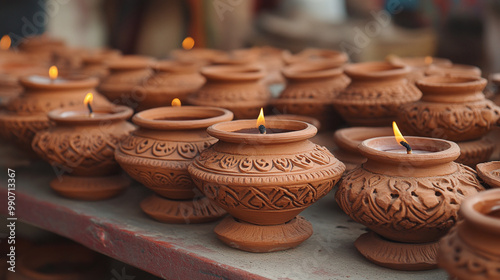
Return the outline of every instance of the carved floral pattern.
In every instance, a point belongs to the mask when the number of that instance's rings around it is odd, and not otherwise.
[[[246,84],[240,85],[242,86],[228,87],[213,86],[207,84],[206,86],[202,87],[198,93],[190,99],[190,103],[220,106],[222,105],[233,106],[240,104],[245,104],[248,102],[266,102],[270,97],[270,93],[265,86],[260,84],[247,86]]]
[[[0,135],[2,138],[25,148],[27,147],[31,147],[31,143],[37,132],[45,130],[49,127],[49,122],[46,117],[41,116],[37,119],[28,120],[8,118],[4,118],[0,117]]]
[[[305,101],[309,100],[313,101],[316,99],[325,100],[329,103],[334,98],[349,84],[350,80],[347,76],[342,75],[332,80],[327,80],[327,82],[309,82],[291,82],[283,91],[280,96],[280,99],[291,99],[299,101]]]
[[[473,170],[466,166],[458,165],[458,171],[452,174],[443,176],[413,178],[409,177],[395,177],[373,173],[359,167],[346,174],[342,181],[336,194],[336,199],[340,206],[352,219],[369,227],[379,227],[397,231],[412,231],[427,228],[436,228],[445,231],[454,225],[461,202],[466,197],[482,190]]]

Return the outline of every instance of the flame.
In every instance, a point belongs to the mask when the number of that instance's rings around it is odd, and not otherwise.
[[[426,56],[424,59],[424,63],[427,65],[428,65],[432,64],[433,60],[434,59],[430,56]]]
[[[171,103],[171,106],[175,107],[179,107],[181,106],[181,102],[178,98],[174,98]]]
[[[93,94],[91,93],[87,93],[84,99],[84,105],[88,106],[89,104],[91,105],[93,101]]]
[[[0,49],[3,50],[8,50],[10,48],[11,44],[11,40],[10,36],[6,35],[4,35],[0,40]]]
[[[406,148],[407,149],[407,153],[410,154],[411,152],[411,147],[401,133],[395,121],[393,121],[392,126],[393,124],[393,129],[396,141],[398,142],[398,144]]]
[[[256,125],[257,129],[260,125],[266,125],[265,120],[264,114],[263,112],[263,108],[261,108],[260,111],[259,115],[257,119]]]
[[[193,38],[191,37],[187,37],[182,41],[182,45],[183,49],[188,50],[192,49],[194,46],[195,42]]]
[[[53,80],[57,79],[58,75],[58,70],[56,66],[51,66],[49,69],[49,76],[51,80]]]

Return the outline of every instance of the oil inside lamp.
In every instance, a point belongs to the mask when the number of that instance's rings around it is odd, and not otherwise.
[[[180,99],[176,98],[174,98],[171,103],[171,106],[174,107],[180,107],[181,105],[181,103]]]
[[[396,141],[402,146],[406,148],[407,154],[411,154],[412,153],[412,149],[411,147],[401,133],[395,121],[393,121],[392,126],[393,124],[393,129]]]
[[[93,102],[93,94],[88,92],[84,99],[84,103],[87,107],[89,111],[89,115],[90,117],[94,117],[94,115],[91,103]]]
[[[58,71],[57,67],[53,65],[49,69],[49,75],[51,82],[55,81],[57,79],[58,75]]]
[[[0,40],[0,50],[4,50],[5,51],[9,49],[11,45],[11,40],[10,36],[6,35],[4,35]]]
[[[192,49],[194,46],[195,42],[193,38],[191,37],[187,37],[182,41],[182,45],[183,49],[188,50]]]

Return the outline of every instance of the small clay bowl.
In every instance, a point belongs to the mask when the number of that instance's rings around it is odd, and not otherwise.
[[[500,161],[491,161],[493,162],[488,162],[477,164],[476,168],[478,175],[486,184],[492,188],[500,188]]]

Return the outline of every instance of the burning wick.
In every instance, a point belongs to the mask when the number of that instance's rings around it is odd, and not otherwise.
[[[263,125],[259,125],[258,129],[259,129],[260,134],[264,134],[268,133],[266,131],[266,127]]]
[[[93,94],[91,93],[89,93],[85,96],[84,103],[87,107],[89,111],[89,115],[90,117],[94,117],[93,110],[91,104],[93,100]]]
[[[402,135],[395,121],[393,121],[393,129],[396,141],[402,146],[406,148],[407,152],[407,154],[412,154],[412,149],[411,147],[406,140]]]
[[[257,119],[256,126],[261,134],[266,134],[265,119],[263,111],[263,107],[262,109],[261,107],[259,115]]]
[[[191,37],[187,37],[182,41],[182,45],[183,49],[188,50],[192,49],[194,46],[195,42],[193,38]]]
[[[181,106],[181,102],[178,98],[174,98],[171,103],[171,106],[175,107],[179,107]]]
[[[57,80],[58,75],[58,70],[56,66],[51,66],[49,69],[49,76],[52,84],[52,81],[53,83],[56,78]]]

